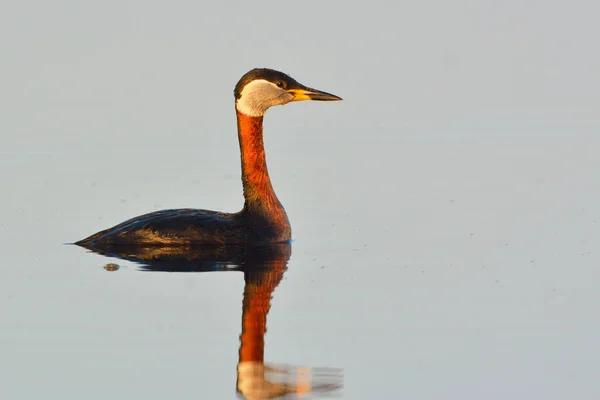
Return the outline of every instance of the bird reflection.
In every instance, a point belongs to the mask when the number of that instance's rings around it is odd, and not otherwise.
[[[264,363],[264,338],[273,292],[283,278],[291,252],[291,244],[278,244],[259,247],[231,246],[223,247],[216,246],[187,248],[175,247],[115,247],[111,249],[90,249],[96,252],[107,256],[120,258],[138,263],[141,269],[147,271],[186,272],[243,271],[245,281],[242,306],[242,328],[237,369],[236,391],[244,398],[250,400],[275,399],[287,396],[301,397],[334,391],[341,388],[343,379],[342,370],[333,368],[318,368],[287,365],[268,364]]]

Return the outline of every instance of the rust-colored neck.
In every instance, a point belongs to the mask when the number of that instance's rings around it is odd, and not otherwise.
[[[263,136],[263,116],[256,117],[248,116],[237,111],[238,130],[238,134],[241,153],[242,175],[244,194],[247,203],[258,204],[267,207],[274,205],[280,205],[272,187],[268,172],[264,147]]]
[[[266,161],[263,138],[263,116],[254,117],[243,114],[237,111],[238,135],[241,154],[242,179],[245,202],[244,209],[248,214],[261,219],[261,224],[267,226],[270,231],[261,233],[265,241],[282,241],[289,240],[291,236],[291,230],[287,216],[273,189],[269,176]]]

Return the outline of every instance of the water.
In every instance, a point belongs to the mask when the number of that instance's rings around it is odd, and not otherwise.
[[[596,399],[600,394],[596,371],[600,356],[598,337],[600,219],[598,85],[599,57],[589,50],[598,34],[592,5],[547,5],[542,18],[535,8],[510,3],[490,9],[466,1],[461,8],[448,8],[441,3],[392,10],[376,3],[347,8],[344,18],[335,4],[288,8],[280,3],[204,12],[198,4],[162,7],[138,4],[82,6],[66,2],[32,13],[18,4],[2,15],[4,61],[0,66],[3,117],[0,121],[1,245],[3,264],[0,285],[0,397],[5,398],[199,398],[235,398],[244,310],[263,309],[244,306],[244,293],[256,287],[272,290],[264,347],[266,365],[288,365],[284,378],[306,390],[307,382],[344,387],[332,393],[345,399],[386,398],[503,398]],[[196,207],[236,212],[242,204],[232,90],[239,76],[256,65],[283,69],[304,84],[340,95],[344,102],[291,104],[267,112],[265,136],[271,179],[290,219],[294,237],[289,260],[261,270],[264,279],[248,276],[248,254],[203,265],[206,272],[148,272],[148,262],[91,253],[68,243],[142,213],[164,208]],[[329,29],[301,29],[302,21]],[[556,30],[556,21],[571,29]]]

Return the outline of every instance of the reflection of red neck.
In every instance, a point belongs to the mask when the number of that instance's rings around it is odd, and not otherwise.
[[[240,338],[239,363],[246,362],[264,362],[264,337],[266,330],[266,325],[267,315],[270,309],[270,303],[273,292],[281,280],[286,267],[287,259],[273,261],[272,265],[264,265],[270,267],[265,271],[251,271],[245,272],[245,281],[242,316],[242,332]]]
[[[274,288],[260,288],[250,284],[246,286],[244,293],[244,298],[242,324],[242,333],[240,337],[239,362],[246,362],[250,361],[259,362],[264,362],[264,335],[266,331],[266,322],[267,314],[270,308],[271,293]]]

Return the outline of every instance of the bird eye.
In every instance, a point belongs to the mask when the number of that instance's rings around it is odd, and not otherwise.
[[[276,84],[278,87],[283,88],[285,87],[285,82],[281,81],[278,81]]]

